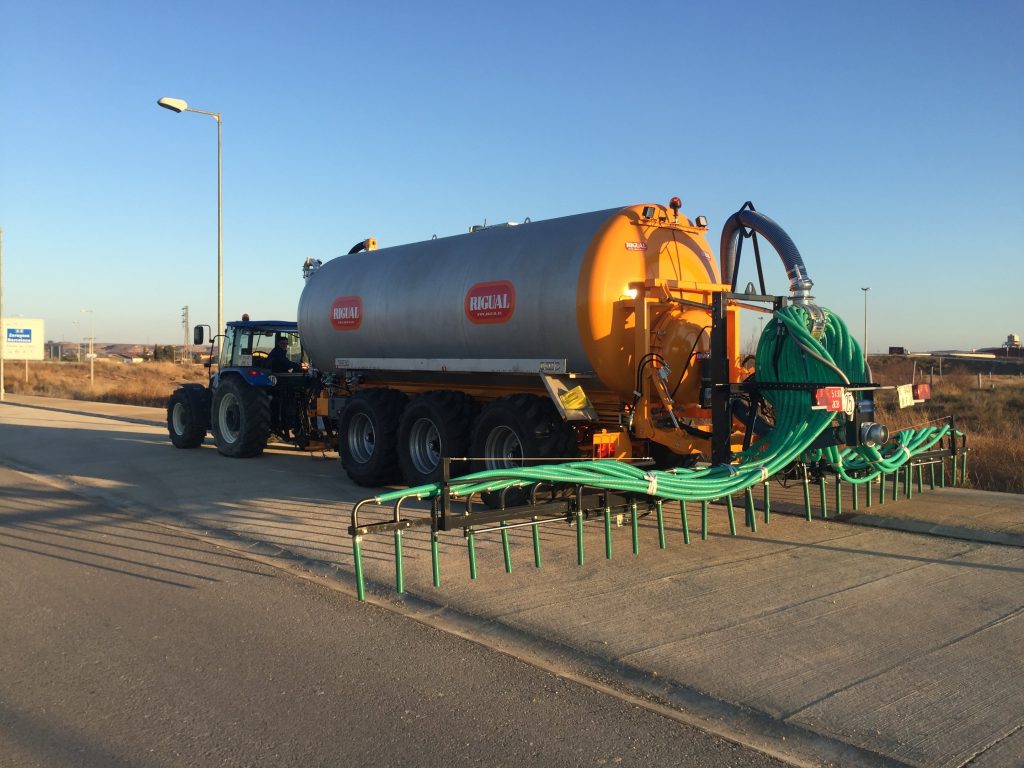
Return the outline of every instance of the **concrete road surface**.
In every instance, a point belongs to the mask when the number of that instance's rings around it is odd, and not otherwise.
[[[615,532],[613,560],[604,560],[601,524],[584,526],[586,564],[576,566],[575,531],[560,524],[543,528],[544,568],[534,570],[528,532],[513,533],[513,573],[504,573],[497,535],[479,537],[480,579],[468,579],[465,542],[457,535],[444,535],[441,550],[442,587],[432,588],[425,535],[410,533],[405,542],[407,598],[393,593],[393,547],[389,536],[369,537],[364,550],[373,601],[546,665],[570,666],[578,676],[653,699],[700,726],[807,764],[953,766],[1022,766],[1024,758],[1024,548],[776,515],[755,534],[744,530],[730,537],[722,508],[713,508],[709,540],[682,544],[680,509],[671,504],[667,548],[660,551],[652,519],[643,518],[640,557],[630,553],[628,526]],[[222,534],[238,546],[304,560],[305,566],[351,585],[351,548],[345,531],[352,503],[368,493],[347,483],[334,457],[273,450],[255,460],[229,460],[210,447],[180,452],[169,446],[159,410],[106,406],[102,415],[90,414],[88,404],[24,401],[0,406],[0,462],[33,472],[73,494],[145,516],[166,516]],[[927,520],[943,490],[885,505],[886,515],[913,504],[913,519]],[[1024,515],[1024,497],[1001,498],[1002,516]],[[689,508],[689,525],[696,530],[697,509]],[[48,513],[56,521],[66,513],[57,506]]]
[[[0,467],[0,763],[6,768],[25,766],[437,766],[603,766],[723,766],[768,768],[781,762],[579,684],[572,683],[501,654],[219,548],[177,529],[141,520],[69,494],[37,480]]]

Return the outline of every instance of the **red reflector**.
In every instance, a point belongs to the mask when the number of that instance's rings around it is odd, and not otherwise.
[[[930,384],[923,383],[913,385],[913,398],[916,400],[929,400],[931,397],[931,393]]]
[[[253,376],[255,376],[260,375],[261,371],[253,369],[248,371],[248,375]]]
[[[842,387],[825,387],[815,391],[815,404],[823,407],[827,410],[836,412],[843,411],[843,393],[844,391]]]
[[[606,458],[615,458],[615,443],[595,443],[594,448],[594,452],[595,458],[601,459]]]

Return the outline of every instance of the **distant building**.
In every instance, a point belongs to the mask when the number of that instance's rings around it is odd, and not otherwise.
[[[998,357],[1007,357],[1024,358],[1024,346],[1022,346],[1020,336],[1014,333],[1007,335],[1007,340],[999,347],[995,347],[979,349],[976,352],[992,354]]]

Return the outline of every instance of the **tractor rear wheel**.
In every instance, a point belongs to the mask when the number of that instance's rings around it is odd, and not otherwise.
[[[218,451],[223,455],[234,458],[247,458],[256,456],[263,452],[270,435],[270,405],[268,396],[261,390],[248,385],[232,375],[219,384],[214,398],[212,428]]]
[[[549,399],[527,394],[519,394],[498,398],[484,407],[474,427],[470,451],[477,460],[475,470],[510,469],[523,466],[523,458],[541,458],[555,461],[576,457],[578,452],[575,432],[561,417],[554,405]],[[505,492],[505,506],[523,505],[528,499],[528,489],[510,489]],[[484,502],[493,509],[501,505],[501,492],[483,494]]]
[[[180,449],[191,449],[200,446],[205,438],[210,420],[210,392],[204,387],[180,387],[169,397],[167,408],[167,422],[169,435],[173,445]]]
[[[425,393],[414,398],[404,410],[398,429],[398,458],[404,481],[410,486],[414,486],[437,482],[441,474],[441,458],[446,457],[463,457],[468,453],[472,423],[476,411],[473,399],[461,392],[440,391]],[[469,469],[464,461],[452,467],[452,476],[466,473]]]
[[[342,465],[351,480],[358,485],[374,487],[394,482],[400,475],[397,446],[399,421],[407,400],[405,395],[395,390],[384,388],[372,388],[356,392],[342,411],[339,427],[338,450]]]

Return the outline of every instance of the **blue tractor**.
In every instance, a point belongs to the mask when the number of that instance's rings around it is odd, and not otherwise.
[[[178,448],[196,448],[202,444],[208,431],[212,432],[218,452],[228,457],[245,458],[260,455],[272,437],[304,450],[321,450],[333,445],[335,438],[334,421],[328,416],[328,405],[333,388],[331,381],[310,368],[302,349],[296,322],[282,321],[251,321],[244,315],[243,320],[228,322],[215,372],[211,369],[210,385],[184,384],[170,396],[167,408],[167,423],[171,441]],[[196,326],[195,344],[203,344],[205,326]]]

